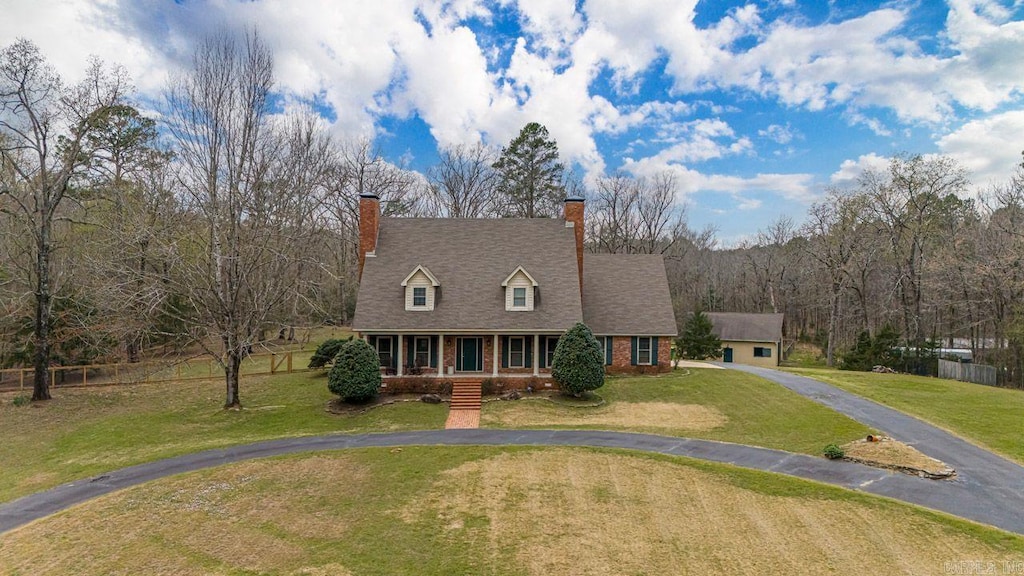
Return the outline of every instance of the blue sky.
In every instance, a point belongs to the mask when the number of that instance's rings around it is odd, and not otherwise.
[[[88,54],[125,65],[135,78],[141,101],[156,101],[168,77],[185,67],[198,40],[218,30],[258,27],[275,52],[279,95],[286,108],[316,101],[339,138],[372,138],[389,160],[422,171],[435,160],[438,145],[483,142],[497,146],[507,143],[527,121],[543,122],[559,144],[564,159],[590,179],[620,170],[643,177],[667,171],[676,175],[678,204],[687,208],[691,227],[715,226],[724,245],[736,244],[784,214],[798,222],[828,186],[850,184],[863,167],[879,167],[893,152],[944,153],[958,158],[970,171],[979,190],[1005,179],[1019,161],[1024,144],[1024,10],[1021,0],[973,0],[886,2],[772,0],[755,2],[655,0],[379,0],[372,2],[325,0],[0,0],[0,45],[22,36],[34,40],[63,74],[72,79],[82,72]]]

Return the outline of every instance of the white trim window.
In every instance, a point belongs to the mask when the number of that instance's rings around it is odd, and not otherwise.
[[[525,338],[520,336],[509,337],[509,357],[508,364],[510,368],[521,368],[525,367]]]
[[[418,308],[427,306],[427,288],[423,286],[416,286],[412,288],[413,294],[413,301],[412,305]]]
[[[652,365],[652,337],[639,337],[637,340],[637,365]]]
[[[513,287],[513,308],[527,308],[527,289],[524,287]]]

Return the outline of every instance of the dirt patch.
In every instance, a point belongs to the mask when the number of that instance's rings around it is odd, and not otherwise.
[[[887,505],[769,495],[734,486],[720,476],[671,463],[649,459],[560,449],[522,454],[506,454],[465,464],[444,474],[433,489],[394,514],[405,521],[434,523],[452,538],[485,543],[486,557],[480,559],[485,566],[517,565],[530,574],[543,575],[844,573],[849,574],[941,573],[944,564],[965,558],[1012,559],[1009,553],[996,550],[941,525]]]
[[[925,455],[913,447],[887,437],[882,437],[878,441],[860,440],[848,443],[842,447],[845,454],[845,459],[872,466],[895,470],[914,475],[936,479],[948,478],[955,475],[955,470],[943,462]]]
[[[714,408],[692,404],[660,403],[649,402],[642,403],[617,402],[595,409],[557,409],[546,403],[542,406],[536,401],[521,401],[503,405],[500,411],[485,411],[482,416],[482,425],[519,426],[572,425],[609,426],[631,428],[650,428],[696,430],[709,430],[727,424],[728,418]]]

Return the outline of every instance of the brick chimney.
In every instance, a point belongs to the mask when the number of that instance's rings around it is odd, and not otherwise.
[[[571,223],[575,236],[580,292],[582,295],[583,281],[583,260],[584,254],[583,250],[584,242],[584,199],[581,197],[567,197],[564,203],[564,216],[567,226]]]
[[[380,199],[375,193],[361,193],[359,199],[359,278],[361,279],[367,253],[373,253],[376,248],[378,234],[380,214]]]

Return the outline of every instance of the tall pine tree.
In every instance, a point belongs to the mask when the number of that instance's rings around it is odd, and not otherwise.
[[[508,217],[532,218],[558,216],[565,197],[564,174],[564,165],[560,163],[557,143],[552,139],[544,126],[535,122],[526,125],[508,147],[503,148],[500,156],[493,166],[499,175],[498,191],[502,203],[501,214]]]

